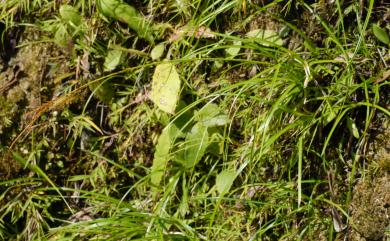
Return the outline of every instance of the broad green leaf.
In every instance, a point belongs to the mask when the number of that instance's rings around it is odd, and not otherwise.
[[[235,45],[230,47],[226,49],[225,48],[226,53],[230,55],[231,57],[235,57],[240,51],[242,43],[241,41],[235,40],[237,41],[233,41],[233,45]]]
[[[204,126],[198,123],[193,126],[193,127],[190,132],[190,133],[187,134],[184,145],[184,152],[182,156],[182,160],[179,160],[183,165],[186,169],[190,169],[194,167],[199,161],[202,158],[206,151],[206,149],[208,145],[208,132],[207,127]]]
[[[79,13],[73,6],[67,5],[62,5],[59,10],[60,14],[62,20],[66,22],[67,24],[75,26],[79,26],[81,24],[82,20],[82,18]]]
[[[223,114],[217,105],[213,103],[210,103],[203,107],[202,109],[195,113],[195,119],[203,125],[207,127],[213,127],[226,125],[229,121],[229,119],[227,115]]]
[[[170,63],[164,63],[157,65],[153,77],[151,94],[150,95],[151,100],[162,110],[168,113],[174,114],[177,103],[179,99],[179,94],[181,82],[178,74],[176,70],[175,66]]]
[[[209,127],[223,126],[227,124],[229,121],[229,119],[227,115],[223,114],[216,116],[212,118],[204,120],[201,122],[204,126]]]
[[[220,110],[217,104],[213,103],[210,103],[206,105],[198,111],[196,111],[194,117],[196,121],[202,121],[210,119],[216,116],[220,113]]]
[[[66,46],[70,40],[70,36],[68,34],[65,26],[61,25],[56,31],[54,37],[54,42],[59,45],[62,46]]]
[[[149,21],[144,17],[133,7],[126,3],[121,0],[97,0],[98,9],[101,13],[107,17],[115,18],[114,19],[125,23],[132,29],[137,32],[138,36],[145,39],[151,43],[154,43],[153,27]]]
[[[383,43],[387,45],[390,43],[389,35],[388,34],[384,29],[380,28],[377,24],[373,24],[372,29],[373,27],[373,32],[377,39]]]
[[[152,184],[158,186],[160,183],[164,174],[165,170],[167,164],[170,159],[170,151],[174,143],[176,138],[180,135],[180,129],[175,125],[173,124],[166,127],[161,134],[159,138],[157,143],[156,148],[154,155],[153,164],[151,170],[151,180]]]
[[[165,48],[165,44],[159,44],[155,46],[152,50],[150,55],[151,55],[152,60],[156,60],[161,58],[163,56]]]
[[[271,46],[272,46],[272,44],[280,46],[284,45],[282,40],[279,36],[278,33],[272,30],[268,30],[258,29],[251,31],[246,34],[248,36],[246,37],[252,38],[260,44],[268,47]]]
[[[113,49],[109,51],[105,59],[104,66],[104,71],[111,71],[113,70],[122,62],[124,54],[123,51],[117,49]]]
[[[359,139],[360,135],[357,127],[355,123],[352,119],[348,117],[347,120],[347,126],[352,135],[356,138]]]
[[[234,170],[230,170],[228,169],[223,171],[217,175],[216,180],[216,188],[220,195],[227,193],[230,189],[233,183],[236,176],[236,172]]]

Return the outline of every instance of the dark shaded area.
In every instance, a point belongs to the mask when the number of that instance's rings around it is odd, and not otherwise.
[[[16,51],[16,47],[22,32],[23,31],[21,27],[12,27],[8,29],[7,30],[6,26],[4,22],[0,22],[0,34],[1,38],[0,49],[0,53],[1,61],[6,64],[10,59],[11,57],[15,55]]]

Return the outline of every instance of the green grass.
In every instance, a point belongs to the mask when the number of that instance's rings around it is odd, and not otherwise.
[[[310,4],[305,1],[271,1],[266,5],[253,1],[161,1],[135,1],[131,3],[138,12],[137,21],[153,21],[142,30],[98,8],[95,1],[76,0],[62,2],[73,6],[74,15],[60,15],[58,1],[6,1],[0,4],[0,20],[5,26],[3,41],[7,41],[7,29],[18,28],[31,29],[39,38],[33,40],[23,37],[18,47],[47,43],[63,53],[60,59],[51,58],[51,66],[67,64],[67,73],[46,80],[50,101],[35,110],[33,119],[16,123],[9,129],[12,135],[2,135],[0,160],[12,160],[5,150],[12,145],[10,154],[25,167],[0,181],[0,237],[5,240],[283,240],[339,240],[348,236],[353,227],[349,209],[357,176],[372,172],[376,164],[367,162],[364,156],[366,145],[372,141],[375,120],[389,118],[388,101],[389,81],[383,77],[387,70],[387,46],[379,41],[371,29],[373,23],[385,26],[373,0],[367,2],[365,6],[337,1],[330,7],[321,2]],[[154,69],[164,61],[172,63],[179,74],[181,82],[180,101],[174,115],[159,110],[149,98]],[[271,38],[247,37],[246,33],[256,29],[263,30],[267,27],[282,40],[283,45]],[[158,43],[164,45],[164,52],[154,61],[149,55]],[[337,230],[336,218],[345,229]],[[387,171],[377,167],[373,175]],[[58,98],[51,97],[55,92]]]

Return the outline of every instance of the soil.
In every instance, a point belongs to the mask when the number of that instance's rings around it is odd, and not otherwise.
[[[389,236],[385,235],[385,231],[389,229],[390,221],[390,175],[386,175],[378,178],[373,178],[368,180],[360,181],[355,187],[353,200],[351,206],[352,210],[351,215],[351,222],[354,229],[351,233],[351,240],[388,240]]]
[[[375,175],[368,173],[369,177],[360,180],[358,184],[354,187],[353,198],[351,205],[351,222],[353,230],[351,232],[351,240],[365,241],[366,240],[389,240],[390,236],[385,234],[386,230],[390,230],[390,143],[390,134],[389,121],[385,120],[382,124],[381,132],[374,137],[374,141],[369,144],[369,150],[367,161],[378,167]]]
[[[22,36],[19,44],[24,47],[19,48],[16,55],[12,57],[5,65],[0,73],[0,180],[11,175],[16,176],[22,167],[11,158],[9,156],[5,147],[10,145],[12,141],[30,121],[28,117],[31,113],[44,103],[50,100],[53,96],[55,79],[62,74],[66,73],[67,67],[62,54],[52,43],[33,43],[39,35],[39,34],[30,31],[26,31]],[[28,150],[22,146],[17,149],[23,153]]]

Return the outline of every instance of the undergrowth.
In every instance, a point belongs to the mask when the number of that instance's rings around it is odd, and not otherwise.
[[[354,239],[351,233],[355,226],[350,207],[355,184],[366,176],[385,175],[389,170],[388,159],[374,160],[367,159],[368,145],[389,116],[389,27],[383,17],[390,18],[390,6],[383,1],[313,1],[254,1],[238,0],[192,1],[48,0],[13,0],[0,2],[0,26],[2,42],[0,67],[5,74],[0,86],[2,122],[7,121],[7,125],[0,124],[0,191],[0,237],[5,240],[325,240]],[[54,51],[30,58],[47,59],[35,76],[22,62],[11,62],[23,48],[49,48]],[[30,79],[28,87],[14,80],[23,75]],[[39,86],[40,95],[30,98],[34,85]],[[170,81],[158,83],[165,74]],[[22,93],[18,99],[12,97],[11,93]],[[42,102],[37,105],[31,102],[38,98]]]

